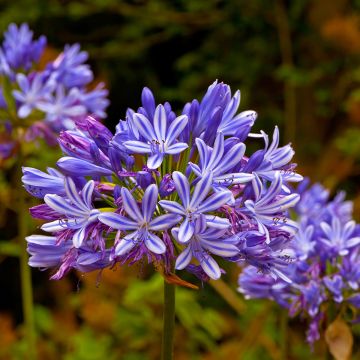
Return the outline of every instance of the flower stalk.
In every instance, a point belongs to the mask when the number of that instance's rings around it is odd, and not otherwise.
[[[174,331],[175,325],[175,285],[171,284],[164,280],[164,297],[163,320],[163,325],[162,348],[162,360],[172,360],[173,358]]]

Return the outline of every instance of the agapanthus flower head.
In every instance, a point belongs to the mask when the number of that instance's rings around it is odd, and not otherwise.
[[[218,279],[224,271],[218,262],[219,258],[233,262],[250,263],[257,267],[261,272],[286,279],[286,268],[292,255],[289,244],[296,227],[288,218],[288,211],[299,200],[299,196],[291,191],[288,180],[301,180],[300,174],[289,178],[281,169],[295,166],[287,163],[293,154],[291,147],[278,148],[278,137],[271,147],[264,133],[259,133],[260,143],[264,148],[266,167],[261,167],[261,159],[254,168],[248,165],[252,157],[246,153],[245,140],[256,118],[255,112],[247,112],[236,115],[240,99],[239,91],[232,97],[229,85],[215,82],[201,101],[193,100],[183,113],[177,116],[169,103],[157,104],[151,90],[145,87],[141,95],[142,105],[137,110],[127,109],[125,120],[120,120],[114,135],[93,117],[76,119],[75,129],[62,132],[59,137],[59,143],[65,155],[57,163],[59,172],[49,169],[49,174],[25,167],[23,181],[27,190],[46,202],[31,209],[33,216],[47,221],[41,228],[50,234],[50,240],[45,236],[43,252],[38,246],[42,238],[28,238],[32,265],[41,265],[42,256],[46,265],[49,254],[59,247],[59,254],[48,266],[58,268],[56,279],[72,267],[80,270],[126,263],[131,264],[145,260],[166,273],[184,270],[196,275],[200,280]],[[84,262],[85,255],[89,260]]]
[[[17,143],[33,141],[36,137],[42,137],[50,145],[56,144],[56,137],[60,130],[74,129],[74,122],[90,114],[103,119],[106,115],[105,110],[109,103],[107,99],[108,92],[101,83],[91,91],[87,88],[94,77],[89,65],[84,64],[88,57],[86,52],[80,50],[80,44],[66,45],[64,51],[53,61],[47,64],[44,69],[39,69],[39,62],[46,44],[46,39],[43,35],[37,40],[33,40],[33,33],[26,24],[19,25],[10,24],[8,29],[4,34],[4,40],[0,50],[0,75],[2,82],[0,89],[0,107],[4,110],[0,118],[0,136],[5,130],[5,123],[11,121],[15,123],[10,136],[14,149]],[[5,159],[6,151],[0,151],[0,158]],[[25,134],[19,139],[19,133]],[[23,129],[17,132],[18,127]],[[19,118],[15,122],[14,117]],[[0,142],[3,143],[1,135]]]
[[[328,307],[342,311],[348,307],[352,309],[355,314],[360,307],[360,302],[356,300],[360,297],[360,272],[359,268],[360,260],[359,244],[360,228],[351,218],[352,203],[345,200],[343,192],[331,199],[329,191],[319,184],[315,184],[309,187],[309,182],[307,179],[297,187],[301,197],[295,208],[299,230],[291,244],[295,260],[288,268],[284,270],[291,283],[280,277],[276,279],[267,275],[259,280],[259,275],[252,268],[246,267],[239,279],[239,290],[249,298],[269,298],[289,309],[290,315],[294,316],[298,314],[309,320],[309,328],[307,334],[308,341],[312,343],[320,338]],[[262,285],[256,288],[257,283]]]

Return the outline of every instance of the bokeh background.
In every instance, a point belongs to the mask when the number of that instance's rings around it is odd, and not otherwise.
[[[194,98],[200,98],[215,79],[229,84],[233,90],[241,89],[241,110],[254,109],[260,115],[254,129],[271,133],[276,123],[280,127],[283,144],[291,141],[295,149],[299,172],[325,184],[334,193],[343,188],[355,204],[355,219],[359,221],[360,191],[360,0],[301,0],[297,1],[239,0],[140,0],[136,1],[96,0],[71,1],[67,0],[0,0],[0,33],[11,23],[28,22],[36,36],[46,34],[49,45],[44,56],[50,59],[66,44],[78,42],[90,55],[89,61],[98,81],[105,81],[110,92],[107,125],[113,129],[128,107],[138,108],[142,86],[150,86],[159,102],[170,101],[175,109],[181,110],[184,103]],[[59,282],[47,281],[51,273],[33,270],[33,275],[39,359],[94,360],[103,359],[150,360],[159,358],[162,320],[162,278],[144,265],[107,270],[100,274],[72,274]],[[305,324],[298,320],[288,319],[285,313],[274,304],[264,301],[245,301],[236,291],[239,268],[228,268],[223,282],[206,285],[198,291],[181,288],[177,291],[177,323],[175,349],[176,359],[242,359],[246,360],[289,359],[322,359],[325,345],[320,341],[312,354],[305,342]],[[0,359],[25,359],[23,336],[20,283],[17,257],[0,256]],[[10,209],[0,205],[0,233],[2,240],[10,239],[16,231],[16,221]],[[42,168],[53,165],[58,154],[56,150],[28,164]],[[0,180],[0,204],[9,196],[9,189]],[[355,342],[360,339],[359,326],[354,326]],[[360,358],[359,346],[355,346],[354,359]],[[0,179],[6,180],[7,172],[1,172]]]

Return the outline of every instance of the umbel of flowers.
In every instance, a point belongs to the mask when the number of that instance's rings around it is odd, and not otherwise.
[[[303,179],[294,170],[295,164],[290,163],[294,153],[290,145],[279,147],[279,133],[276,127],[271,140],[264,132],[250,133],[258,115],[253,111],[238,112],[240,93],[231,94],[230,86],[214,81],[201,101],[194,100],[185,105],[181,114],[177,116],[168,102],[157,105],[151,90],[144,88],[141,98],[143,105],[136,110],[128,109],[125,120],[120,120],[114,134],[93,117],[75,118],[75,129],[62,132],[58,139],[65,156],[58,160],[57,169],[48,168],[47,173],[28,167],[23,168],[23,183],[29,193],[45,201],[30,209],[32,216],[46,221],[40,228],[47,234],[27,236],[30,266],[55,269],[51,279],[59,279],[73,268],[85,272],[125,263],[132,264],[141,261],[152,263],[166,274],[172,273],[174,269],[188,271],[204,281],[219,278],[223,272],[221,265],[224,260],[251,264],[263,273],[289,281],[286,275],[291,251],[289,244],[297,229],[296,223],[288,218],[288,210],[298,202],[299,197],[287,183]],[[259,150],[249,155],[246,149],[246,141],[252,139],[259,144]]]
[[[344,200],[345,196],[343,192],[338,194],[333,200],[329,200],[329,193],[321,184],[316,184],[309,187],[309,181],[305,180],[297,189],[301,196],[301,201],[295,206],[295,211],[298,218],[299,230],[295,237],[293,244],[293,254],[296,260],[283,271],[292,281],[291,285],[280,278],[276,279],[270,276],[258,274],[256,268],[252,266],[247,266],[239,278],[239,289],[248,298],[270,298],[289,310],[291,316],[299,315],[309,321],[307,336],[308,343],[312,344],[319,339],[321,330],[325,327],[339,314],[346,316],[345,320],[352,322],[359,320],[357,311],[360,307],[360,226],[352,220],[352,202]]]
[[[14,155],[19,144],[24,141],[31,141],[39,136],[45,138],[48,144],[56,144],[56,137],[60,130],[73,129],[75,120],[88,114],[93,114],[100,118],[106,117],[104,111],[108,104],[106,97],[108,93],[101,82],[95,89],[90,91],[86,88],[93,80],[93,74],[89,66],[85,62],[88,57],[87,53],[80,50],[80,44],[66,45],[63,52],[50,62],[40,69],[40,61],[46,45],[46,39],[43,35],[38,40],[33,40],[33,33],[25,23],[20,26],[11,23],[4,35],[4,40],[0,48],[0,161],[9,158]]]

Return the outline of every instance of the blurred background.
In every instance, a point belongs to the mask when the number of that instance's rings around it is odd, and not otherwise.
[[[0,0],[0,33],[11,23],[27,22],[37,37],[42,34],[47,36],[49,45],[44,56],[52,59],[67,43],[79,42],[90,55],[89,62],[98,80],[104,81],[110,92],[107,125],[113,130],[119,119],[123,119],[127,107],[138,108],[142,87],[147,86],[153,90],[158,102],[168,101],[180,112],[184,103],[194,98],[201,98],[215,78],[230,85],[234,91],[241,89],[241,110],[254,109],[260,114],[254,129],[272,133],[274,126],[279,124],[283,144],[291,141],[295,149],[298,172],[324,184],[334,193],[343,188],[355,204],[355,219],[359,222],[360,194],[360,0],[303,0],[299,1],[223,0],[140,0],[136,1],[96,0],[71,1],[67,0]],[[162,278],[145,266],[106,270],[101,274],[72,274],[59,282],[47,281],[51,273],[33,270],[39,359],[93,360],[102,359],[150,360],[159,358],[162,321]],[[223,283],[206,285],[198,291],[181,288],[177,291],[177,323],[175,349],[176,359],[306,359],[322,359],[324,345],[319,341],[312,354],[305,342],[305,324],[291,319],[273,303],[262,301],[246,301],[236,292],[238,268],[228,268]],[[0,260],[0,359],[25,359],[23,333],[18,259],[2,256]],[[0,236],[6,240],[13,236],[14,216],[0,205]],[[51,160],[46,165],[54,165],[55,153],[47,155]],[[6,188],[0,188],[0,199],[7,196]],[[354,359],[360,358],[359,349],[355,347]],[[354,330],[359,341],[360,330],[355,325]]]

